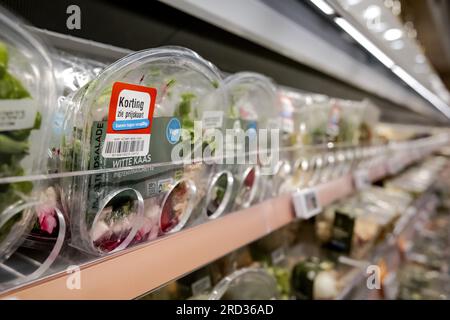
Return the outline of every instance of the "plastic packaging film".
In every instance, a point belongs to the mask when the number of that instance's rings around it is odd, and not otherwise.
[[[55,104],[57,91],[53,73],[53,67],[48,48],[39,39],[24,28],[20,18],[14,16],[0,7],[0,26],[2,30],[0,38],[0,178],[4,178],[45,173],[46,145],[51,133],[48,129]],[[2,183],[0,193],[0,262],[8,257],[18,247],[32,227],[36,218],[35,207],[39,200],[39,182],[24,181],[18,182]]]

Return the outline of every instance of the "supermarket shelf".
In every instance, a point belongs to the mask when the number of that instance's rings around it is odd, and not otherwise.
[[[399,250],[399,241],[407,239],[411,239],[411,234],[418,219],[423,216],[428,216],[435,211],[438,202],[435,195],[429,190],[428,190],[411,204],[401,219],[397,222],[393,231],[384,242],[375,247],[368,263],[376,264],[381,259],[389,254],[393,250]],[[351,293],[367,279],[366,270],[367,269],[364,268],[356,270],[347,286],[345,287],[337,298],[337,300],[343,300],[347,299]]]
[[[258,239],[291,222],[295,219],[295,215],[290,195],[285,195],[264,202],[247,209],[233,213],[221,218],[132,249],[109,256],[88,264],[81,266],[81,290],[68,290],[66,284],[71,275],[64,272],[3,294],[0,298],[32,299],[132,299],[202,266],[238,248]],[[318,193],[321,205],[324,206],[353,192],[351,175],[348,175],[331,182],[318,186]]]
[[[294,220],[289,196],[282,196],[202,225],[189,229],[145,245],[140,246],[81,267],[81,290],[70,290],[65,287],[70,275],[62,273],[3,295],[2,298],[35,299],[132,299],[162,285],[171,280],[181,276],[269,233]]]
[[[229,253],[268,234],[277,229],[292,222],[296,217],[291,194],[287,194],[251,207],[181,232],[97,260],[80,266],[80,289],[68,289],[66,284],[71,281],[73,275],[62,272],[1,294],[0,298],[15,299],[132,299],[161,286]],[[321,208],[356,192],[353,174],[347,174],[335,180],[321,184],[313,188]],[[398,170],[420,158],[411,156],[398,159],[391,159],[389,164],[382,162],[372,166],[368,171],[370,181],[377,180],[388,173],[393,161],[395,162],[394,168]]]

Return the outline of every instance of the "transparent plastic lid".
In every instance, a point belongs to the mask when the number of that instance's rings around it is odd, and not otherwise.
[[[102,71],[96,79],[74,94],[69,104],[70,112],[66,115],[61,149],[64,170],[120,169],[143,165],[160,164],[157,168],[142,169],[132,173],[102,174],[100,183],[88,178],[77,182],[75,190],[70,191],[73,196],[72,228],[78,231],[72,239],[76,245],[98,250],[99,246],[91,235],[110,234],[111,229],[122,234],[120,246],[133,242],[135,227],[121,223],[122,219],[130,222],[127,217],[138,216],[131,221],[138,224],[142,217],[150,222],[147,229],[154,229],[153,223],[159,224],[161,234],[179,230],[187,221],[193,206],[198,188],[190,178],[180,183],[183,173],[183,165],[173,165],[172,151],[179,142],[187,142],[193,152],[194,143],[198,137],[194,133],[194,121],[202,122],[202,130],[215,128],[221,130],[224,124],[223,117],[226,104],[226,97],[221,85],[221,78],[217,69],[210,63],[191,50],[177,47],[162,47],[133,53],[119,60]],[[98,208],[95,199],[102,204],[108,195],[125,186],[134,190],[131,210],[127,210],[127,215],[118,215],[114,206],[106,216]],[[115,216],[114,223],[98,229],[96,215],[102,215],[104,220],[110,221],[109,216]],[[139,197],[145,200],[152,198],[156,201],[145,201],[141,208]],[[138,238],[146,238],[138,227]],[[121,230],[120,225],[127,225],[126,234]],[[68,190],[75,184],[69,183]],[[96,184],[104,187],[95,189]],[[154,206],[154,210],[146,206]]]
[[[51,137],[49,155],[47,166],[48,171],[52,173],[61,171],[61,152],[60,148],[61,142],[61,137],[63,133],[66,119],[65,118],[71,111],[71,97],[87,84],[96,78],[106,65],[100,62],[76,56],[62,51],[58,51],[53,56],[55,63],[55,76],[59,87],[59,94],[57,100],[57,106],[53,118],[53,123],[51,127],[53,131]]]
[[[278,109],[277,105],[278,101],[277,92],[275,85],[270,79],[261,74],[249,72],[241,72],[229,76],[224,80],[229,96],[229,105],[228,116],[231,118],[237,118],[248,121],[256,121],[259,128],[279,127],[278,116]]]
[[[51,59],[47,49],[41,41],[24,28],[19,18],[12,15],[0,7],[0,25],[2,32],[0,36],[0,127],[1,147],[0,154],[2,166],[0,170],[0,177],[18,176],[43,170],[45,155],[45,144],[48,137],[48,130],[49,118],[55,105],[56,90]]]
[[[24,27],[21,19],[0,8],[0,75],[0,180],[4,178],[45,172],[46,147],[50,132],[48,128],[55,103],[56,90],[51,59],[47,47]],[[30,224],[34,213],[30,213],[31,202],[35,195],[36,186],[29,181],[9,183],[0,181],[0,261],[17,248],[24,238],[24,234],[30,229]]]
[[[234,272],[220,281],[214,288],[209,298],[211,300],[271,300],[280,298],[275,278],[268,273],[265,269],[259,268],[244,268],[246,269],[241,269]]]
[[[110,115],[110,102],[114,84],[122,83],[155,89],[154,118],[175,116],[179,118],[182,128],[193,134],[195,120],[202,120],[212,111],[224,112],[226,108],[226,96],[220,87],[221,79],[218,70],[210,63],[191,50],[179,47],[161,47],[133,53],[121,59],[103,70],[98,77],[73,97],[73,109],[66,118],[66,133],[65,140],[72,140],[73,145],[78,142],[87,147],[82,149],[80,159],[81,163],[80,168],[84,169],[88,168],[89,163],[91,131],[93,123],[97,121],[106,121]],[[132,99],[128,99],[132,108]],[[81,131],[81,133],[74,134],[74,131]]]

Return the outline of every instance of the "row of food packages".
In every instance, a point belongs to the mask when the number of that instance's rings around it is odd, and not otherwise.
[[[373,127],[378,118],[378,110],[367,101],[359,102],[346,101],[279,88],[268,78],[257,73],[243,72],[225,77],[214,65],[191,50],[179,47],[161,47],[135,52],[109,65],[51,49],[20,23],[20,19],[1,8],[0,23],[2,31],[0,38],[0,262],[8,259],[29,231],[55,238],[61,226],[61,214],[70,228],[71,245],[96,255],[114,251],[176,231],[187,225],[195,225],[206,219],[218,217],[225,212],[247,207],[273,193],[271,187],[276,171],[286,167],[283,161],[277,162],[271,175],[263,176],[259,156],[254,164],[206,163],[195,157],[199,148],[202,156],[207,149],[213,158],[219,143],[210,136],[210,130],[282,129],[279,143],[282,147],[332,143],[352,146],[373,141]],[[239,142],[231,146],[236,155],[249,151],[245,144]],[[190,161],[173,162],[174,154]],[[196,123],[201,123],[200,131],[202,139],[199,144]],[[295,156],[282,155],[280,160],[292,161]]]
[[[437,173],[447,163],[441,158],[432,158],[402,174],[401,177],[408,177],[409,183],[405,183],[403,188],[392,188],[388,179],[383,187],[372,187],[329,207],[315,219],[312,237],[307,235],[311,230],[306,222],[298,222],[283,228],[213,263],[140,298],[145,299],[225,299],[229,300],[264,299],[335,299],[352,286],[357,286],[353,279],[359,279],[358,275],[365,272],[362,268],[375,257],[374,252],[377,245],[382,245],[389,237],[400,217],[406,214],[417,194],[410,186],[416,181],[421,181],[424,170]],[[419,247],[427,251],[428,262],[433,262],[441,271],[449,254],[445,247],[449,240],[448,226],[449,214],[445,211],[427,225],[427,229],[434,230],[432,234],[423,234],[415,240],[416,254]],[[412,278],[411,272],[400,271],[399,278]],[[402,283],[402,292],[418,285]],[[428,274],[413,274],[417,277],[426,278]],[[380,267],[382,279],[387,271]],[[426,239],[433,238],[432,244]],[[429,273],[430,278],[437,273]],[[439,255],[439,264],[435,261]]]
[[[436,215],[429,220],[421,230],[407,254],[407,263],[402,267],[399,277],[399,298],[406,300],[425,300],[450,299],[450,294],[449,260],[450,254],[448,249],[450,240],[449,230],[450,224],[450,220],[448,208],[440,208]]]

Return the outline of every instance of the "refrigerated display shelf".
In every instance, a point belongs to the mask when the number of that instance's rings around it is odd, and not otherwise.
[[[14,288],[0,294],[0,298],[7,299],[133,299],[205,265],[292,222],[297,218],[292,199],[292,194],[286,194],[237,212],[231,213],[223,217],[157,240],[150,243],[140,245],[79,266],[81,272],[76,275],[69,271],[55,274],[23,286]],[[315,192],[321,208],[350,195],[356,191],[353,172],[312,188]],[[392,173],[392,161],[396,162],[394,166],[397,171],[426,156],[431,150],[413,156],[409,153],[397,158],[390,158],[389,162],[379,161],[368,169],[369,180],[374,181]],[[80,284],[79,288],[73,288],[73,281]]]
[[[406,211],[402,217],[396,224],[394,229],[391,234],[387,236],[387,239],[374,248],[373,252],[366,262],[366,267],[372,264],[376,264],[381,259],[387,256],[395,250],[400,254],[401,248],[400,242],[401,243],[411,238],[411,234],[416,226],[417,221],[425,216],[430,216],[436,209],[438,202],[437,198],[431,190],[427,190],[424,194],[414,201]],[[339,300],[347,300],[351,294],[355,289],[364,284],[364,282],[367,278],[366,268],[359,268],[355,273],[349,282],[336,299]],[[352,296],[353,299],[365,299],[365,298],[358,296]]]
[[[9,288],[0,293],[0,298],[9,299],[132,299],[163,285],[272,232],[302,216],[294,209],[293,194],[286,194],[198,226],[101,258],[79,265],[81,273],[73,273],[74,266],[70,266],[67,271],[60,271],[25,284]],[[59,49],[108,63],[114,61],[130,52],[123,49],[36,29],[32,29]],[[393,153],[393,157],[364,167],[365,175],[369,181],[375,181],[389,174],[394,174],[406,166],[430,153],[435,146],[426,146],[434,141],[423,139],[416,147],[427,151],[407,150],[403,151],[408,144],[398,146],[401,150],[397,153],[397,146],[371,146],[379,147],[388,154]],[[358,168],[353,168],[351,172],[333,180],[308,188],[316,197],[318,207],[323,208],[336,201],[350,195],[360,188],[355,182]],[[363,145],[356,160],[356,149],[349,162],[352,166],[359,161],[366,164],[367,157],[362,155],[362,151],[378,151],[373,148]],[[20,278],[25,276],[13,268],[0,264],[0,268],[9,268],[9,272]],[[29,263],[39,266],[40,262],[25,257]],[[50,179],[51,175],[43,178]]]

